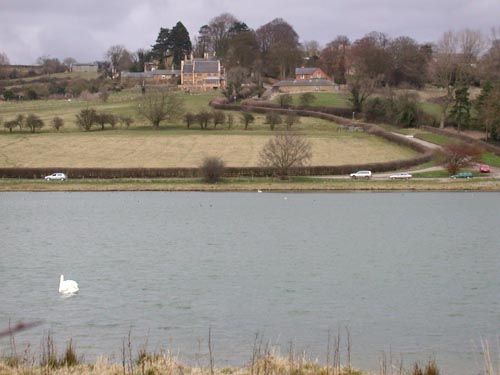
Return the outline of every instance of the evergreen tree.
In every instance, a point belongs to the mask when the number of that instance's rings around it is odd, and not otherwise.
[[[179,21],[172,29],[170,33],[169,39],[169,43],[173,57],[173,64],[175,68],[179,69],[182,61],[186,55],[190,55],[192,51],[192,46],[190,38],[189,33],[183,24]]]
[[[450,112],[451,116],[456,121],[458,132],[464,127],[469,126],[471,118],[470,114],[471,104],[469,98],[469,94],[468,87],[464,85],[465,86],[458,87],[455,91],[455,102]]]
[[[170,36],[171,32],[169,28],[161,28],[157,38],[156,43],[152,47],[151,53],[153,57],[159,61],[161,67],[165,67],[165,61],[168,55],[171,48],[170,42],[171,40]]]

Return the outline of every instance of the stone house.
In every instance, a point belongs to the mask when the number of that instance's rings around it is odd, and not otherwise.
[[[204,58],[193,58],[193,56],[187,57],[181,62],[181,88],[185,90],[204,91],[223,88],[225,85],[223,69],[220,60],[216,59],[216,57],[205,54]]]
[[[295,72],[296,80],[304,80],[321,79],[330,80],[330,78],[322,69],[313,67],[314,68],[306,68],[302,67],[300,68],[296,68]]]

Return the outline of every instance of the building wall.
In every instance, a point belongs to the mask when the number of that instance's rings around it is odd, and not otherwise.
[[[280,87],[275,87],[274,86],[273,91],[277,92],[286,93],[295,93],[316,92],[333,92],[338,90],[333,86],[282,86]]]
[[[97,72],[98,70],[98,66],[96,65],[75,65],[71,67],[71,71],[76,72]]]

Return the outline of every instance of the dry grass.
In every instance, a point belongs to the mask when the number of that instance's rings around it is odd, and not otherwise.
[[[189,134],[157,133],[152,130],[147,132],[133,133],[127,131],[80,133],[0,136],[0,167],[157,167],[198,167],[206,156],[216,156],[222,158],[228,166],[257,166],[259,161],[259,152],[271,135],[240,135],[193,132]],[[310,137],[313,149],[312,165],[336,165],[371,162],[379,162],[410,158],[415,155],[414,151],[391,143],[379,138],[362,134],[351,137],[326,137],[314,136]]]
[[[0,179],[0,192],[13,191],[255,191],[260,188],[263,192],[281,191],[496,191],[500,191],[500,180],[494,180],[488,179],[484,180],[474,179],[468,181],[443,179],[417,179],[406,181],[373,180],[369,181],[354,181],[346,179],[330,179],[301,177],[284,181],[267,178],[243,179],[225,179],[221,184],[205,184],[197,179],[150,179],[88,180],[74,180],[61,183],[50,183],[43,181],[7,179]]]

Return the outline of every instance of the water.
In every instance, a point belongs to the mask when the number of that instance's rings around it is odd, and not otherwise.
[[[481,372],[480,338],[495,343],[500,333],[500,247],[499,243],[500,205],[499,193],[356,193],[330,194],[184,193],[4,193],[0,195],[0,327],[16,321],[43,321],[42,325],[16,336],[18,348],[29,341],[36,351],[44,334],[51,330],[61,348],[70,337],[88,361],[103,353],[120,362],[122,341],[131,332],[134,349],[147,342],[149,349],[172,349],[183,361],[193,363],[205,352],[208,330],[212,326],[216,364],[243,364],[250,359],[256,332],[286,353],[289,343],[324,362],[329,330],[349,328],[352,339],[353,362],[356,367],[376,370],[382,350],[409,364],[411,360],[435,358],[445,374],[473,374]],[[61,298],[57,291],[60,273],[79,282],[81,293],[71,298]],[[8,353],[8,340],[1,341],[0,346]]]

